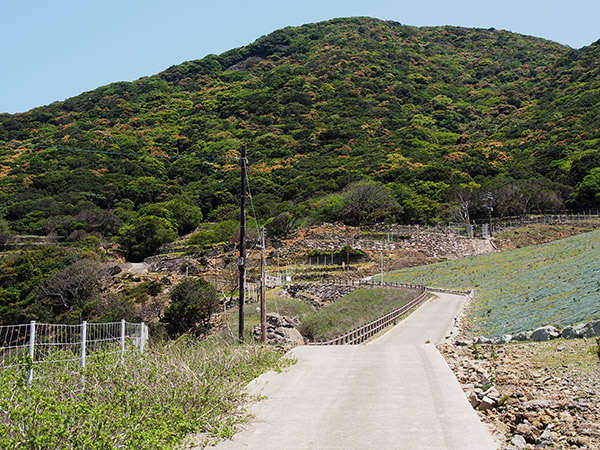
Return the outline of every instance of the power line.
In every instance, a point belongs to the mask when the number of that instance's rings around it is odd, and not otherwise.
[[[139,153],[121,152],[98,150],[93,150],[70,147],[66,147],[53,145],[27,143],[23,143],[16,141],[0,141],[0,145],[27,146],[44,149],[53,149],[74,152],[93,154],[102,154],[114,156],[120,156],[140,158],[145,157],[161,159],[181,159],[204,160],[222,160],[224,159],[239,160],[239,157],[219,156],[210,157],[210,156],[173,155],[156,155]]]

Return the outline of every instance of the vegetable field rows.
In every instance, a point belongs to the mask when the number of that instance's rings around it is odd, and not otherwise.
[[[543,325],[552,324],[562,327],[600,317],[600,230],[541,245],[450,261],[393,272],[384,277],[386,281],[407,282],[437,287],[460,289],[476,289],[478,293],[472,310],[472,319],[478,333],[491,337],[533,329]]]

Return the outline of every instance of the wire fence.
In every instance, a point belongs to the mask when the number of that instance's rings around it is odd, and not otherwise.
[[[578,223],[596,221],[600,220],[600,212],[597,210],[585,210],[587,211],[570,212],[559,214],[551,214],[527,215],[515,217],[501,218],[493,218],[492,223],[492,235],[507,230],[521,227],[533,224],[543,224],[552,225],[568,223]],[[449,223],[446,229],[448,234],[455,234],[472,238],[476,237],[489,238],[489,223],[476,224],[460,223]]]
[[[143,323],[129,323],[123,320],[119,322],[105,323],[84,323],[77,325],[51,324],[32,322],[25,324],[0,326],[0,369],[17,368],[23,368],[27,370],[27,382],[29,386],[38,373],[43,374],[42,366],[59,364],[65,366],[72,365],[84,368],[88,359],[109,355],[118,355],[122,362],[127,352],[135,351],[143,353],[148,339],[148,327]]]

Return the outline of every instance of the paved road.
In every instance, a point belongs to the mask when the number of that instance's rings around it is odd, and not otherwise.
[[[256,417],[231,439],[216,446],[219,450],[245,449],[276,450],[324,449],[355,450],[405,449],[410,450],[494,450],[498,447],[467,401],[456,379],[433,344],[444,338],[463,302],[463,297],[444,294],[428,302],[408,319],[369,345],[353,346],[297,347],[293,351],[299,362],[283,374],[267,373],[255,380],[250,387],[252,393],[268,396],[252,406],[250,412]]]
[[[129,271],[136,274],[144,274],[148,272],[148,265],[142,262],[140,263],[130,263],[130,266]]]

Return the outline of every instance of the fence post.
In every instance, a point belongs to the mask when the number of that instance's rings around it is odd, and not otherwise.
[[[142,355],[144,352],[146,342],[148,335],[147,327],[142,321],[140,324],[140,343],[139,350]]]
[[[30,386],[33,378],[33,365],[35,353],[35,326],[36,322],[31,320],[30,325],[30,332],[29,347],[29,351],[30,363],[31,365],[28,371],[27,386]]]
[[[81,368],[84,368],[86,363],[86,351],[87,329],[87,321],[83,321],[82,325],[81,326],[81,347],[80,362]]]
[[[120,357],[121,363],[122,365],[124,361],[125,345],[125,320],[123,319],[121,320],[120,333]]]

